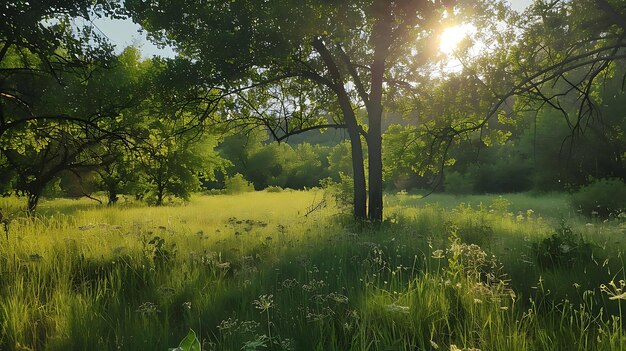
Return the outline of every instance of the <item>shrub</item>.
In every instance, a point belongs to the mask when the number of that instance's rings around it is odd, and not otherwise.
[[[587,216],[598,216],[603,218],[607,218],[611,215],[618,215],[626,210],[626,184],[620,179],[599,179],[588,185],[582,187],[576,192],[572,194],[571,199],[572,206]]]
[[[532,168],[525,161],[518,159],[511,159],[497,158],[493,164],[474,164],[470,166],[465,177],[470,179],[475,193],[507,193],[529,191],[532,187]]]
[[[218,195],[227,194],[226,189],[210,189],[205,191],[205,194],[210,195]]]
[[[268,186],[265,190],[266,192],[275,193],[282,192],[284,189],[282,187],[278,186]]]
[[[469,194],[473,192],[473,184],[472,179],[458,172],[454,171],[450,171],[445,174],[444,186],[446,194],[447,193],[456,195]]]
[[[575,234],[570,227],[561,221],[560,227],[556,229],[554,234],[538,243],[532,244],[532,250],[540,266],[548,268],[563,267],[571,268],[575,265],[577,261],[583,261],[589,259],[592,254],[592,249],[590,244],[584,241],[582,237]]]
[[[238,173],[225,179],[225,192],[228,194],[237,194],[246,192],[250,192],[255,190],[253,185],[245,179],[243,175]]]
[[[353,203],[353,194],[354,182],[352,177],[346,175],[342,172],[339,173],[340,182],[336,183],[329,177],[320,181],[320,185],[324,190],[326,195],[327,195],[334,199],[336,205],[341,212],[348,213]]]

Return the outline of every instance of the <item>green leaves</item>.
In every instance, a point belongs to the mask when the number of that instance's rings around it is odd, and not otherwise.
[[[192,330],[190,330],[185,338],[182,340],[177,348],[170,349],[170,351],[201,351],[201,345],[199,341],[196,336],[195,332]]]

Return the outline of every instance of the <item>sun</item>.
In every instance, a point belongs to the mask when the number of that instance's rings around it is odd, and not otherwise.
[[[475,27],[471,25],[467,24],[462,24],[449,27],[443,30],[440,36],[439,50],[443,53],[447,55],[452,54],[459,44],[459,43],[473,32],[475,31]]]

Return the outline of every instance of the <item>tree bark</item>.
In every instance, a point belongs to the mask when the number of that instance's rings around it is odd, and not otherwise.
[[[356,219],[366,219],[367,211],[367,193],[364,162],[360,131],[349,97],[343,85],[343,79],[335,61],[330,52],[321,39],[317,38],[313,41],[313,46],[322,58],[332,78],[333,83],[331,87],[337,96],[342,112],[350,140],[354,183],[353,194],[354,199],[353,204],[353,214]]]
[[[155,205],[157,206],[161,206],[163,203],[164,192],[164,188],[160,186],[159,186],[157,190],[157,196]]]
[[[26,208],[28,216],[34,216],[39,199],[41,194],[37,192],[33,192],[35,193],[28,193],[27,204],[27,208]]]
[[[390,3],[387,1],[376,1],[374,10],[377,18],[373,31],[372,36],[374,47],[373,61],[371,68],[371,82],[369,100],[366,105],[368,113],[369,128],[367,142],[368,146],[369,186],[369,204],[368,219],[374,222],[380,222],[383,218],[383,193],[382,170],[382,114],[383,110],[382,103],[384,72],[385,74],[385,61],[389,53],[389,47],[392,40],[391,35],[392,31],[391,26],[391,14]]]
[[[108,189],[108,201],[107,205],[110,206],[112,206],[117,202],[118,198],[117,189],[116,185],[112,184],[109,184]]]
[[[366,204],[367,193],[363,153],[358,125],[347,94],[341,94],[339,97],[340,103],[346,122],[348,133],[350,138],[354,185],[353,192],[354,201],[353,206],[353,213],[355,218],[360,219],[366,219],[367,202]]]
[[[383,192],[382,169],[382,143],[381,124],[380,113],[376,121],[371,118],[376,118],[377,116],[369,114],[369,119],[368,152],[368,162],[369,172],[368,176],[369,182],[369,204],[368,219],[372,221],[379,222],[383,220]]]

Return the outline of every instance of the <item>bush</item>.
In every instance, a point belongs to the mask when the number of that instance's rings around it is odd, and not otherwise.
[[[330,196],[334,200],[337,207],[341,212],[348,213],[353,204],[354,184],[353,178],[344,174],[343,172],[339,172],[340,182],[336,183],[329,177],[320,181],[320,185],[324,190],[326,195]]]
[[[532,187],[532,168],[525,161],[518,159],[503,159],[499,158],[492,164],[475,164],[470,167],[466,175],[473,185],[475,193],[509,193],[529,191]]]
[[[213,196],[214,195],[222,195],[227,193],[226,190],[227,189],[210,189],[203,192],[207,195]]]
[[[582,187],[576,192],[571,195],[571,202],[574,208],[578,210],[583,214],[587,216],[595,216],[607,218],[611,215],[618,215],[626,210],[626,184],[620,179],[599,179],[588,185]]]
[[[467,194],[471,194],[473,191],[473,184],[472,179],[458,172],[454,171],[450,171],[445,173],[444,188],[446,193],[457,195]]]
[[[275,193],[282,192],[284,189],[282,187],[278,186],[268,186],[265,190],[266,192]]]
[[[253,185],[245,179],[243,175],[238,173],[225,179],[225,192],[228,194],[237,194],[246,192],[250,192],[255,190]]]
[[[554,234],[538,243],[532,244],[532,249],[539,265],[546,268],[568,267],[571,268],[578,262],[583,262],[591,259],[592,253],[592,248],[590,244],[584,241],[580,235],[576,235],[569,226],[562,221],[559,228],[556,229]]]

